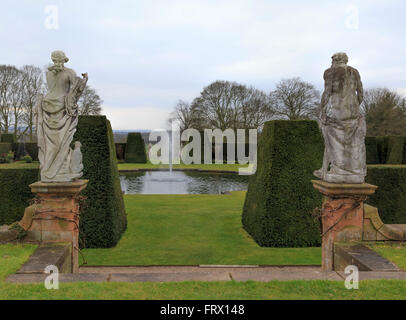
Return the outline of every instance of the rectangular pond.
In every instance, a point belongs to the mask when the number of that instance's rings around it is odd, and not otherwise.
[[[247,190],[248,184],[248,176],[244,176],[233,173],[194,172],[182,171],[145,171],[143,172],[132,172],[120,173],[120,180],[122,191],[126,194],[220,194],[235,191]]]

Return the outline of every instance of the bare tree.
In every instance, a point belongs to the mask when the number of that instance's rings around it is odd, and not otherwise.
[[[203,89],[199,97],[195,98],[191,105],[192,112],[194,118],[193,125],[201,128],[217,128],[223,130],[230,128],[235,130],[242,129],[258,128],[262,126],[264,122],[268,120],[273,116],[273,112],[270,103],[269,97],[261,91],[254,88],[233,82],[225,81],[216,81]]]
[[[367,135],[370,136],[406,135],[406,99],[394,91],[384,88],[374,88],[374,89],[365,90],[363,102],[361,106],[363,114],[365,115],[367,126]]]
[[[233,128],[236,129],[240,128],[249,129],[257,129],[262,128],[263,124],[267,121],[273,118],[274,114],[269,96],[263,92],[252,87],[247,88],[244,85],[240,90],[239,98],[240,104],[238,108],[238,113],[237,121]]]
[[[226,81],[216,81],[203,89],[199,97],[193,101],[192,106],[196,111],[196,115],[201,119],[201,124],[208,128],[217,128],[223,130],[231,127],[233,109],[232,111],[231,96],[231,91],[233,83]]]
[[[86,87],[83,92],[83,93],[78,102],[78,111],[80,115],[99,115],[103,109],[100,107],[103,102],[100,97],[97,93],[95,89],[93,89],[88,86],[86,86]]]
[[[170,122],[173,121],[177,122],[179,125],[181,134],[185,129],[192,128],[196,128],[196,125],[195,127],[197,117],[194,113],[195,110],[194,110],[188,102],[181,100],[179,100],[176,105],[174,110],[171,114],[169,120]]]
[[[0,131],[5,133],[9,133],[9,131],[12,126],[15,113],[18,114],[20,102],[19,103],[20,85],[20,72],[16,67],[8,65],[1,65],[0,68]]]
[[[39,68],[31,65],[27,65],[22,67],[21,71],[22,73],[22,100],[23,108],[22,121],[26,127],[24,131],[28,136],[28,140],[32,143],[35,129],[35,122],[36,112],[35,107],[37,99],[40,94],[44,93],[44,80],[42,70]]]
[[[312,119],[316,117],[317,112],[320,99],[320,94],[311,83],[304,82],[299,78],[293,78],[289,79],[282,79],[277,85],[275,90],[271,92],[270,96],[276,116],[282,119],[296,120],[303,119]]]

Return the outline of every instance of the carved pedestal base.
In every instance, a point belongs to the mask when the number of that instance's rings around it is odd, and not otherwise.
[[[31,191],[37,195],[36,202],[25,210],[24,217],[19,223],[27,232],[26,240],[40,241],[45,243],[52,242],[68,242],[72,243],[72,272],[78,272],[79,226],[79,193],[87,186],[88,180],[78,180],[71,182],[37,182],[30,185]]]
[[[334,242],[341,242],[362,241],[363,235],[364,211],[364,202],[368,196],[374,193],[377,187],[366,183],[360,184],[341,184],[333,183],[317,180],[312,180],[313,185],[323,196],[323,202],[321,215],[322,223],[322,271],[332,271],[334,268]]]

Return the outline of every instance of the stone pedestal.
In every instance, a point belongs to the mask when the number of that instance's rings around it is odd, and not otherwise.
[[[30,185],[31,191],[37,195],[36,202],[25,210],[24,217],[19,223],[27,232],[26,240],[42,241],[42,243],[57,242],[68,242],[72,244],[72,272],[78,272],[79,226],[79,202],[78,197],[81,191],[87,186],[88,180],[78,180],[71,182],[37,182]]]
[[[322,271],[332,271],[334,268],[334,242],[345,242],[362,241],[363,235],[364,211],[364,203],[368,196],[374,193],[377,187],[366,183],[360,184],[345,184],[331,183],[319,180],[312,180],[313,185],[323,196],[323,201],[321,213],[322,227]]]

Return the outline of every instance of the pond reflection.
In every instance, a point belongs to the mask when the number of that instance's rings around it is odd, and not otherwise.
[[[248,177],[230,173],[213,173],[170,171],[146,171],[148,172],[120,173],[121,188],[125,194],[219,194],[231,191],[247,190],[248,182]]]

